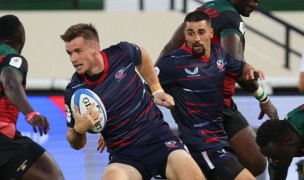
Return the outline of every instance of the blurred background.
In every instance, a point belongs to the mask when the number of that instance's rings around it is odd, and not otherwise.
[[[86,148],[77,151],[70,148],[65,138],[66,128],[66,123],[63,100],[63,91],[74,70],[65,51],[64,44],[59,36],[70,26],[77,23],[92,23],[98,29],[102,48],[124,41],[133,42],[147,49],[154,61],[165,44],[182,21],[186,13],[194,10],[205,1],[199,0],[0,0],[0,15],[9,14],[16,14],[24,24],[26,32],[26,43],[22,54],[27,58],[29,65],[27,91],[30,101],[36,109],[49,118],[51,125],[50,134],[39,138],[25,122],[24,116],[20,114],[17,128],[24,134],[32,138],[48,150],[55,158],[62,169],[67,180],[91,180],[100,179],[102,173],[108,162],[108,155],[105,151],[101,154],[96,151],[98,134],[89,134]],[[303,103],[303,94],[299,92],[298,87],[301,59],[301,54],[304,49],[304,0],[262,0],[259,4],[259,9],[252,13],[250,18],[243,18],[246,24],[246,41],[245,60],[256,67],[264,71],[267,79],[260,82],[271,97],[272,102],[277,107],[281,120],[292,109]],[[257,119],[259,112],[258,102],[252,97],[237,87],[235,100],[240,110],[246,117],[254,128],[258,127],[267,117],[262,120]],[[299,179],[296,164],[302,158],[295,158],[289,170],[287,180]],[[177,127],[167,109],[161,108],[172,129],[176,130]],[[266,172],[257,179],[267,180],[268,176]]]

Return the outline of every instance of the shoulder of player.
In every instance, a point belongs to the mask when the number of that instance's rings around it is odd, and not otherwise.
[[[126,42],[127,41],[123,41],[117,44],[113,45],[112,45],[109,47],[102,50],[104,52],[108,55],[111,54],[109,55],[117,54],[113,52],[118,52],[118,50],[121,50],[121,52],[125,52],[126,50],[128,52],[136,50],[141,51],[140,47],[134,43]]]
[[[8,54],[8,55],[0,57],[0,62],[2,67],[5,66],[10,66],[18,68],[22,67],[20,66],[27,67],[28,64],[27,61],[22,55],[18,54]]]

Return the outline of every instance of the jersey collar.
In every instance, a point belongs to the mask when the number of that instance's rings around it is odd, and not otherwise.
[[[85,81],[88,85],[96,85],[104,81],[105,78],[108,72],[109,67],[108,66],[108,58],[105,52],[103,51],[100,52],[103,58],[104,64],[104,68],[103,72],[104,71],[101,77],[96,81],[90,81],[84,74],[83,77]]]

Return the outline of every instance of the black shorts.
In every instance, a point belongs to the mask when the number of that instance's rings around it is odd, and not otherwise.
[[[232,101],[230,106],[228,107],[224,107],[223,114],[223,122],[224,128],[227,134],[228,138],[228,140],[232,138],[235,134],[244,128],[248,126],[249,126],[249,124],[246,119],[238,110],[236,104]]]
[[[35,161],[45,152],[45,149],[36,143],[31,139],[25,136],[23,136],[17,131],[15,135],[14,140],[0,133],[0,145],[1,143],[0,150],[0,179],[11,179],[13,178],[18,179],[22,177],[26,170],[30,168]]]
[[[167,163],[167,159],[170,153],[175,150],[181,149],[186,150],[184,145],[178,137],[174,135],[169,126],[163,124],[162,128],[158,128],[150,138],[146,142],[142,144],[121,149],[118,153],[110,153],[110,160],[109,164],[114,163],[120,163],[127,164],[135,168],[139,171],[142,176],[143,180],[149,180],[153,177],[160,177],[165,178],[165,171]]]
[[[219,147],[204,151],[190,151],[191,156],[192,156],[199,166],[204,173],[207,178],[207,179],[226,180],[233,180],[244,168],[242,164],[238,161],[236,156],[234,152],[230,147],[226,146],[222,147]]]

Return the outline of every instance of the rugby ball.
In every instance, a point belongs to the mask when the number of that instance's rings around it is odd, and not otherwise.
[[[104,128],[106,126],[107,116],[105,107],[99,96],[92,91],[91,90],[82,88],[83,89],[80,89],[76,90],[72,96],[71,101],[71,108],[74,115],[74,106],[75,104],[78,108],[81,115],[85,113],[90,105],[94,102],[95,103],[95,107],[92,109],[96,111],[99,109],[101,109],[101,113],[100,113],[98,118],[100,121],[93,126],[87,131],[90,133],[97,134],[95,133],[100,133]]]

